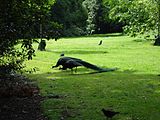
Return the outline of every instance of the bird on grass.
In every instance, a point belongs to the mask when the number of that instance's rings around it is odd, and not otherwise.
[[[111,118],[117,114],[119,114],[119,112],[116,112],[112,110],[108,109],[106,111],[103,107],[102,111],[104,115],[108,118],[113,119]]]
[[[103,41],[101,39],[98,45],[102,45]]]
[[[62,53],[61,52],[60,57],[64,56],[64,53]]]
[[[107,69],[101,68],[97,66],[82,60],[77,58],[69,57],[60,57],[55,66],[52,66],[52,68],[58,67],[61,66],[63,67],[59,69],[63,70],[67,70],[67,68],[71,69],[71,70],[76,67],[77,68],[79,66],[83,66],[87,68],[89,68],[95,70],[99,72],[105,72],[117,70],[117,68],[109,68]]]

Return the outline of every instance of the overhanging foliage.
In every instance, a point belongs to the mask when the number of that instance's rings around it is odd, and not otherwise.
[[[1,68],[0,72],[9,72],[13,70],[19,70],[24,67],[22,65],[23,61],[27,59],[30,60],[34,54],[34,50],[32,46],[32,44],[34,40],[34,38],[38,36],[37,31],[37,24],[41,23],[44,15],[45,16],[49,11],[50,6],[48,5],[49,1],[51,4],[51,1],[45,0],[33,0],[20,0],[22,1],[16,0],[1,0],[0,3],[0,25],[1,23],[0,30],[0,66]],[[16,47],[14,46],[21,42],[22,44],[21,49],[18,50],[14,48]]]

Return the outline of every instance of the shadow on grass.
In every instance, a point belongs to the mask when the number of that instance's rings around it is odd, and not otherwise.
[[[110,34],[95,34],[88,36],[85,37],[116,37],[123,36],[123,33],[114,33]]]
[[[64,37],[67,38],[73,38],[86,37],[116,37],[123,36],[123,33],[112,33],[110,34],[96,34],[83,36],[73,37]]]
[[[65,54],[106,54],[109,52],[107,51],[100,51],[94,50],[90,51],[82,50],[66,50],[68,51],[63,51]],[[46,52],[52,52],[57,54],[61,54],[62,52],[62,51],[58,51],[46,50]]]
[[[83,76],[98,75],[98,74],[105,75],[112,75],[118,77],[118,76],[122,77],[123,76],[125,77],[126,75],[131,77],[132,79],[133,75],[135,78],[135,76],[140,77],[146,77],[144,78],[148,79],[150,75],[150,77],[156,77],[154,78],[160,79],[160,76],[157,74],[158,75],[154,74],[142,74],[138,73],[138,71],[137,70],[133,70],[132,68],[132,70],[128,69],[121,71],[120,69],[113,71],[104,72],[100,72],[93,70],[83,67],[79,67],[81,68],[77,68],[77,72],[75,72],[75,68],[72,72],[70,69],[64,70],[58,70],[58,68],[55,68],[56,71],[54,72],[48,72],[40,74],[31,74],[29,75],[34,77],[32,78],[36,77],[35,78],[41,77],[45,79],[46,78],[49,76],[59,77],[61,78],[65,77],[64,78],[72,76]]]
[[[128,69],[123,71],[119,71],[119,69],[113,71],[109,71],[105,72],[106,71],[102,72],[104,71],[101,72],[93,70],[86,68],[80,67],[82,68],[77,68],[77,72],[69,70],[70,69],[66,70],[61,70],[57,72],[49,73],[47,74],[54,74],[55,77],[60,77],[75,76],[85,76],[86,74],[86,76],[90,75],[88,76],[92,75],[96,75],[101,74],[99,75],[103,75],[107,74],[110,75],[114,74],[112,75],[117,76],[120,74],[123,75],[121,74],[128,75],[132,75],[130,76],[135,75],[137,74],[134,74],[138,71],[136,70],[130,70]]]

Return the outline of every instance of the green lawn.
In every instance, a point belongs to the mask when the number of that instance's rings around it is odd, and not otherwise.
[[[46,51],[41,52],[36,50],[36,56],[33,60],[26,63],[28,69],[33,67],[37,67],[40,69],[35,73],[27,75],[37,82],[41,90],[41,94],[44,95],[52,94],[53,95],[59,95],[59,98],[54,98],[43,101],[42,106],[45,114],[52,120],[59,120],[64,118],[64,120],[105,120],[105,117],[101,111],[102,108],[111,108],[116,111],[120,111],[120,114],[114,117],[113,120],[160,120],[160,76],[157,75],[160,74],[160,47],[152,46],[151,42],[138,40],[136,38],[132,38],[125,36],[121,36],[107,35],[109,36],[90,37],[68,38],[63,38],[58,40],[57,42],[53,40],[47,41],[47,46]],[[96,73],[92,74],[95,71],[82,67],[78,68],[77,73],[71,74],[70,70],[65,71],[61,71],[57,68],[51,69],[51,66],[56,64],[56,60],[57,61],[61,52],[65,52],[65,56],[70,56],[80,58],[86,61],[94,64],[103,68],[112,68],[116,67],[119,68],[117,71],[111,72]],[[100,40],[103,40],[103,43],[100,47],[98,44]],[[35,44],[35,48],[37,48],[38,44]]]

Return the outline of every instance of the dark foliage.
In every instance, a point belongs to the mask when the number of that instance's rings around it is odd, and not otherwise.
[[[83,0],[57,0],[53,7],[52,8],[52,13],[51,11],[52,19],[53,20],[63,25],[63,28],[61,32],[62,36],[77,36],[84,35],[85,33],[85,28],[86,24],[87,14],[86,10],[83,8],[82,3]]]
[[[20,0],[22,1],[16,0],[0,0],[0,29],[0,68],[1,68],[0,72],[3,72],[8,73],[12,71],[16,71],[21,69],[24,67],[22,63],[25,59],[31,60],[34,55],[35,50],[33,49],[32,44],[35,40],[33,39],[40,36],[39,26],[42,24],[45,26],[43,37],[49,38],[55,36],[55,35],[51,33],[55,33],[55,30],[57,30],[57,24],[53,24],[51,25],[48,15],[49,7],[47,6],[48,0],[41,1],[41,0],[32,1],[28,0]],[[50,26],[51,27],[56,27],[56,29],[51,30],[50,28],[46,26],[47,23],[48,25],[50,22]],[[19,45],[17,44],[21,44],[21,48],[20,49],[16,49],[15,45]],[[46,32],[49,31],[51,32]],[[56,38],[57,40],[57,35]]]
[[[5,76],[0,74],[0,120],[47,120],[47,118],[42,114],[42,110],[41,109],[40,104],[43,99],[43,97],[39,95],[39,88],[29,80],[25,77],[17,74],[13,74]]]

